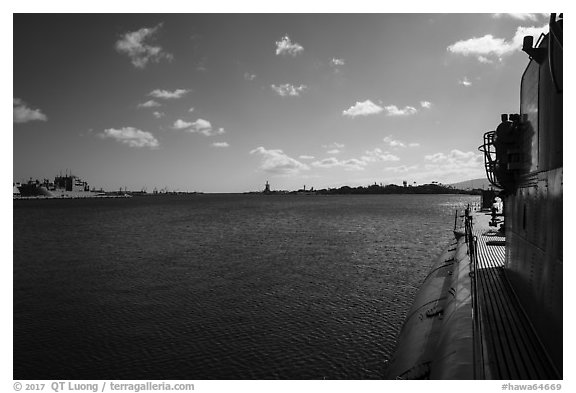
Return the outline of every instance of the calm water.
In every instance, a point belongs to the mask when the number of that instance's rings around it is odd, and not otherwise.
[[[395,340],[416,291],[436,257],[451,238],[455,209],[479,200],[475,196],[440,195],[279,196],[239,195],[195,195],[114,199],[14,201],[14,379],[338,379],[381,378],[395,346]]]

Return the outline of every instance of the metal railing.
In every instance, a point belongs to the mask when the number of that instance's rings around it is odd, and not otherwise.
[[[469,204],[465,211],[464,218],[465,236],[465,240],[468,247],[468,254],[470,258],[471,263],[475,264],[476,258],[476,248],[475,237],[473,233],[473,218],[470,212],[470,206]]]
[[[471,290],[472,302],[473,330],[473,354],[475,366],[474,371],[475,379],[484,379],[484,365],[481,334],[481,325],[480,310],[478,300],[478,284],[477,280],[478,270],[478,240],[474,233],[473,218],[470,212],[470,205],[465,212],[464,218],[465,236],[470,263]]]

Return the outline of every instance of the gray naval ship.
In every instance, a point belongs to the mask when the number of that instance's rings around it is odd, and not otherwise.
[[[83,180],[79,177],[71,174],[67,174],[64,176],[60,175],[55,177],[53,183],[46,179],[42,181],[30,179],[28,182],[16,185],[18,192],[15,196],[23,198],[81,198],[101,196],[105,193],[101,192],[91,191],[87,182]]]

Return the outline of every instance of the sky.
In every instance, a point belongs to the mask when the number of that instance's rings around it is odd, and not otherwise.
[[[524,34],[538,37],[547,30],[548,14],[402,14],[380,13],[358,14],[180,14],[14,14],[13,24],[13,182],[41,179],[72,172],[99,189],[157,190],[215,192],[261,191],[268,180],[273,190],[388,184],[441,182],[446,184],[484,177],[483,158],[478,150],[484,132],[497,128],[501,113],[518,113],[520,80],[529,58],[520,49]]]

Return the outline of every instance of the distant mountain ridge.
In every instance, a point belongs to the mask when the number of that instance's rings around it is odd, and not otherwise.
[[[465,190],[470,189],[487,189],[494,188],[487,178],[477,178],[479,179],[474,179],[451,184],[449,185],[457,189],[461,189]]]

